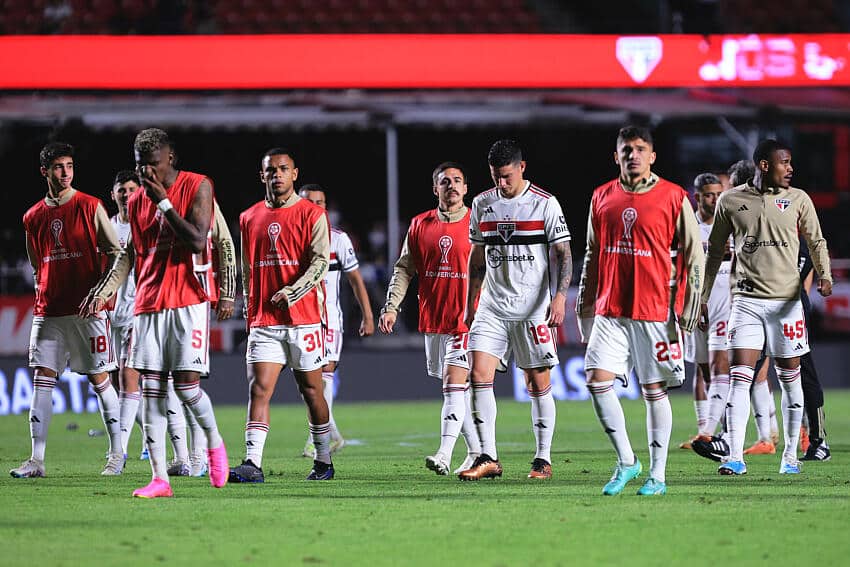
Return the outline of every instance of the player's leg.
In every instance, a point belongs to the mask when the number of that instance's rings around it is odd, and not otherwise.
[[[182,410],[190,435],[189,455],[190,475],[194,477],[201,477],[206,475],[208,470],[207,453],[208,449],[206,435],[192,413],[186,407],[181,405]]]
[[[182,403],[192,414],[206,435],[207,441],[207,451],[210,481],[214,487],[220,488],[226,483],[229,470],[224,442],[219,431],[211,400],[204,390],[200,386],[200,372],[194,371],[173,371],[175,393]]]
[[[449,475],[453,450],[466,418],[467,408],[465,397],[469,372],[466,351],[467,334],[455,335],[425,334],[426,365],[430,376],[441,379],[443,399],[440,417],[440,446],[435,454],[427,456],[425,460],[426,467],[439,475]]]
[[[457,475],[464,470],[469,469],[481,453],[481,442],[476,424],[472,412],[472,390],[467,371],[467,381],[464,391],[465,416],[461,428],[461,435],[463,436],[467,449],[467,454],[465,460],[452,472]]]
[[[556,411],[555,402],[552,395],[550,367],[524,369],[527,390],[531,401],[531,421],[536,443],[536,451],[528,477],[534,479],[548,479],[552,477],[551,456],[551,446],[556,424]]]
[[[679,444],[679,448],[690,450],[692,446],[692,441],[697,438],[705,427],[709,402],[706,394],[710,383],[708,348],[708,338],[705,332],[695,328],[694,332],[683,337],[684,353],[684,359],[695,366],[693,385],[694,407],[697,423],[697,434]]]
[[[173,459],[169,462],[168,471],[169,476],[189,476],[190,472],[187,436],[187,426],[183,406],[174,389],[173,380],[169,380],[167,404],[168,433],[173,452]]]
[[[603,494],[610,495],[619,494],[629,481],[637,477],[642,472],[642,467],[635,455],[628,437],[624,413],[614,388],[614,379],[620,376],[625,381],[631,369],[630,349],[626,332],[621,323],[615,318],[596,316],[594,320],[586,351],[585,362],[586,384],[598,419],[603,430],[608,436],[617,456],[617,464],[611,479],[603,489]]]
[[[700,432],[701,435],[710,437],[714,436],[725,409],[730,387],[729,370],[729,359],[728,354],[725,347],[709,351],[711,379],[707,393],[707,397],[709,402],[705,425]]]
[[[251,483],[264,482],[264,474],[262,470],[264,447],[270,428],[270,404],[280,373],[284,367],[281,356],[273,355],[269,357],[270,350],[267,350],[265,357],[257,352],[262,346],[247,349],[249,354],[253,352],[257,358],[277,358],[277,361],[262,361],[249,359],[249,391],[248,412],[245,430],[245,441],[246,451],[245,458],[240,465],[230,469],[229,478],[230,482]],[[249,343],[263,345],[260,342],[249,338]],[[252,328],[251,337],[255,336],[257,330]]]
[[[824,395],[818,376],[816,367],[810,352],[801,357],[800,365],[801,371],[801,378],[804,395],[806,415],[809,423],[810,444],[802,460],[811,461],[828,461],[831,457],[830,450],[826,440],[826,433],[824,425],[824,415],[823,411],[824,401]]]
[[[770,390],[768,378],[769,358],[761,358],[756,365],[754,381],[751,392],[752,411],[756,427],[758,438],[755,443],[744,451],[744,455],[775,454],[775,446],[771,438],[771,413],[775,413],[775,403]]]
[[[325,330],[326,364],[322,368],[323,393],[329,409],[329,419],[331,426],[331,453],[334,453],[344,447],[345,442],[336,424],[333,412],[333,406],[335,387],[335,383],[344,338],[341,329],[333,329],[329,328]]]
[[[670,435],[672,430],[672,413],[665,382],[656,382],[654,383],[642,384],[642,393],[646,407],[646,419],[647,437],[650,459],[649,479],[637,494],[644,495],[654,495],[666,493],[666,467]]]
[[[131,325],[121,328],[113,328],[113,341],[116,349],[119,367],[120,386],[119,403],[119,419],[122,437],[121,441],[123,453],[126,455],[128,451],[128,446],[134,423],[140,415],[141,395],[139,379],[139,372],[127,366],[127,358],[129,351],[131,331]],[[144,445],[144,438],[141,443]]]

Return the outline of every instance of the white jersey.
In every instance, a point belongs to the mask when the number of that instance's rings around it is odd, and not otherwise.
[[[133,321],[134,306],[136,291],[136,285],[133,268],[131,270],[126,280],[119,288],[115,296],[115,305],[113,310],[108,313],[112,327],[123,327],[131,325]],[[119,244],[123,249],[126,245],[130,235],[130,224],[122,222],[117,214],[110,219],[117,233]]]
[[[527,181],[526,189],[519,195],[510,199],[505,199],[497,188],[486,191],[473,199],[470,221],[470,242],[474,245],[485,245],[486,274],[478,309],[489,312],[501,320],[525,320],[545,318],[550,301],[549,247],[553,244],[567,241],[571,238],[560,204],[554,196]]]
[[[732,260],[725,260],[721,264],[718,270],[711,292],[709,301],[718,301],[729,302],[727,298],[722,297],[724,293],[727,297],[731,294],[730,285],[730,276],[732,264]],[[708,253],[709,238],[713,224],[703,222],[700,214],[696,214],[697,222],[700,232],[704,251],[707,256]],[[734,250],[734,240],[730,235],[730,250]]]
[[[330,241],[330,258],[329,267],[324,281],[326,290],[325,298],[328,328],[337,330],[341,332],[343,328],[343,314],[339,295],[342,272],[350,272],[358,268],[359,264],[349,237],[345,232],[335,228],[331,228]]]

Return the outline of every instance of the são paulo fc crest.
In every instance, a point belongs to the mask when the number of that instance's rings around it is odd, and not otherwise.
[[[516,229],[516,222],[498,222],[497,225],[497,233],[500,235],[504,242],[508,242]]]
[[[438,242],[439,247],[441,251],[441,255],[440,264],[448,264],[448,254],[453,244],[453,239],[447,235],[443,235]]]
[[[629,207],[624,210],[621,215],[624,227],[623,234],[623,239],[627,240],[631,240],[632,237],[631,234],[632,229],[637,219],[638,215],[636,209]]]
[[[54,240],[54,248],[62,248],[62,243],[60,239],[60,236],[63,229],[63,221],[57,218],[52,221],[50,225],[51,232],[53,236]]]
[[[776,198],[775,203],[777,207],[780,211],[784,212],[790,207],[791,203],[790,199],[780,198]]]
[[[270,246],[272,250],[276,250],[276,243],[279,236],[281,232],[281,226],[278,222],[274,222],[269,225],[267,230],[270,240]]]
[[[616,42],[616,57],[631,78],[637,83],[643,83],[653,71],[661,60],[663,55],[663,41],[658,37],[632,37],[619,37]]]

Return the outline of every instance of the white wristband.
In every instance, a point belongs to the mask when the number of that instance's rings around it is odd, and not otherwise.
[[[172,203],[167,198],[163,198],[157,205],[157,207],[162,213],[166,213],[169,209],[170,211],[173,207]]]

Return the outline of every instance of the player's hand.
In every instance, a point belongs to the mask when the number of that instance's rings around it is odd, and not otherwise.
[[[473,322],[475,317],[476,311],[474,308],[468,308],[465,317],[464,322],[467,327],[467,329],[471,328]]]
[[[565,310],[566,298],[563,293],[556,293],[552,299],[549,307],[548,326],[556,328],[560,327],[563,323],[565,315]]]
[[[832,293],[832,283],[828,280],[824,279],[820,279],[818,283],[818,292],[824,297],[829,297]]]
[[[708,330],[709,325],[708,308],[707,304],[702,303],[700,307],[700,313],[699,320],[697,326],[700,330],[704,332]]]
[[[594,317],[580,317],[578,320],[578,329],[579,327],[580,340],[582,344],[587,344],[591,335],[595,319]]]
[[[271,303],[276,307],[282,309],[286,308],[288,305],[286,293],[285,288],[278,291],[273,295],[271,299]]]
[[[87,318],[95,315],[104,309],[106,304],[106,300],[95,297],[93,291],[90,291],[89,293],[80,305],[78,314],[82,318]]]
[[[216,310],[217,321],[222,321],[226,320],[232,317],[234,313],[234,301],[232,300],[219,299],[217,303]]]
[[[397,312],[385,312],[381,313],[378,326],[381,332],[385,334],[391,334],[397,319]]]
[[[361,320],[361,324],[359,330],[359,336],[364,337],[372,336],[375,331],[375,326],[373,317],[370,316]]]
[[[137,167],[137,172],[144,187],[146,196],[156,204],[167,197],[167,192],[161,181],[158,178],[155,169],[150,166],[145,165]]]

